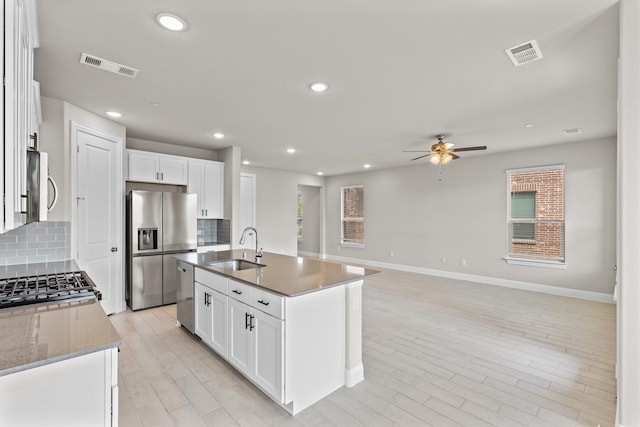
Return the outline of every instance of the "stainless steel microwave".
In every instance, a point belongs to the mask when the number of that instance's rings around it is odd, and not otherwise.
[[[27,178],[26,183],[27,189],[26,200],[26,223],[38,221],[46,221],[48,212],[53,208],[57,200],[58,191],[54,180],[49,176],[48,169],[48,154],[43,152],[35,151],[27,151]],[[49,185],[50,183],[53,191],[51,203],[49,202]]]

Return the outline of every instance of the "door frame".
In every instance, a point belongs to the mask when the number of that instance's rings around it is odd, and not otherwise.
[[[115,207],[116,215],[116,232],[115,241],[120,254],[117,258],[117,274],[120,278],[121,286],[116,286],[114,290],[115,308],[115,313],[126,310],[126,304],[124,298],[124,285],[125,281],[124,270],[124,257],[125,253],[124,242],[124,207],[123,202],[125,191],[123,171],[124,141],[122,137],[115,136],[80,123],[74,120],[70,120],[70,141],[71,157],[70,161],[71,177],[71,195],[70,199],[71,207],[71,215],[70,248],[73,260],[78,258],[78,229],[78,205],[77,201],[78,189],[78,171],[77,165],[79,148],[78,141],[78,135],[81,131],[112,142],[116,145],[117,170],[114,179],[114,183],[119,189]]]

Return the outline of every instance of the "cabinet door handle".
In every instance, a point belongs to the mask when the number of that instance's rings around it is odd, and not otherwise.
[[[156,180],[160,181],[158,180],[160,180],[159,173],[160,172],[156,172]]]
[[[255,317],[254,315],[250,315],[249,324],[249,330],[252,331],[254,329],[255,325],[253,324],[253,320]]]
[[[163,176],[163,172],[160,173],[161,178],[162,182],[164,180]]]
[[[262,300],[258,300],[257,302],[266,306],[270,305],[269,304],[269,302],[267,301]]]
[[[209,215],[208,214],[208,209],[205,209],[205,216]]]
[[[242,291],[240,291],[235,289],[231,291],[234,293],[240,295],[242,294]]]
[[[249,314],[247,313],[245,313],[245,329],[248,329],[250,325]]]
[[[211,294],[207,293],[205,293],[205,304],[206,306],[210,306],[211,302],[210,297],[211,299]]]

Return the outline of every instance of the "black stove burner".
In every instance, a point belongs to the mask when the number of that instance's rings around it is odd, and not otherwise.
[[[0,308],[4,308],[44,302],[78,300],[94,298],[101,299],[101,293],[84,271],[72,272],[13,278],[0,279]]]

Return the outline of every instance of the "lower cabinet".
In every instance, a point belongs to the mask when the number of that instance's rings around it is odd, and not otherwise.
[[[282,402],[283,398],[283,347],[284,321],[276,318],[239,301],[229,297],[230,322],[229,327],[230,335],[228,361],[251,379],[277,401]]]
[[[227,354],[228,314],[228,298],[227,296],[200,283],[195,282],[195,294],[194,298],[195,310],[195,332],[204,342],[217,352],[226,358]]]

